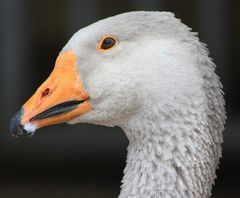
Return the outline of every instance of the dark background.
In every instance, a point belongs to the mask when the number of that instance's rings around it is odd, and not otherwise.
[[[0,0],[0,99],[1,103],[0,112],[0,198],[22,198],[87,197],[100,197],[107,198],[115,197],[119,194],[122,172],[125,165],[126,149],[128,142],[123,132],[118,128],[109,128],[84,124],[71,126],[64,124],[45,128],[38,131],[36,135],[31,138],[17,140],[12,138],[9,133],[9,126],[10,118],[33,93],[36,89],[47,77],[52,69],[58,53],[74,32],[81,28],[98,20],[109,16],[132,10],[147,10],[172,11],[186,24],[199,34],[201,41],[207,43],[214,61],[217,65],[217,72],[224,86],[227,112],[228,118],[224,135],[223,156],[218,174],[218,179],[213,190],[213,197],[240,197],[240,132],[240,71],[239,67],[240,59],[239,51],[240,41],[240,16],[239,12],[240,4],[238,0],[181,0],[123,0],[119,1],[107,0],[89,0],[85,1],[69,0],[56,0],[52,1],[46,0],[29,1],[25,0]]]

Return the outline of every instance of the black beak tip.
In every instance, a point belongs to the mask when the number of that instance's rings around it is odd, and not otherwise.
[[[21,109],[16,113],[15,113],[11,120],[10,125],[10,132],[13,137],[20,137],[18,136],[23,135],[25,130],[24,131],[23,127],[20,122],[21,119],[23,114],[23,109]]]

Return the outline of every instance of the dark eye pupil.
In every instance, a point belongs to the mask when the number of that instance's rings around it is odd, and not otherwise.
[[[104,49],[108,49],[112,47],[113,47],[116,42],[113,38],[109,37],[107,38],[105,38],[102,43],[101,48]]]

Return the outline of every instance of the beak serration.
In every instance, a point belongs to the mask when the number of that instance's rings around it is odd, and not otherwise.
[[[77,100],[72,100],[74,101],[69,101],[61,103],[52,107],[37,115],[30,119],[30,121],[39,120],[54,116],[64,113],[68,112],[74,109],[80,104],[84,102],[84,100],[79,101]]]

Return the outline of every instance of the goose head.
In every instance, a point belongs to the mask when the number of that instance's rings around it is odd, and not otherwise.
[[[11,126],[12,133],[16,135],[22,134],[22,128],[30,133],[43,126],[64,122],[74,123],[85,122],[110,126],[121,126],[122,123],[126,122],[132,117],[145,113],[150,106],[157,105],[164,109],[181,104],[181,95],[197,92],[201,83],[199,74],[191,59],[191,49],[187,43],[189,34],[189,29],[185,26],[170,13],[164,12],[133,12],[119,15],[102,20],[78,31],[73,36],[63,48],[58,57],[53,71],[47,80],[40,86],[36,92],[23,106],[13,119]]]
[[[208,51],[191,30],[168,12],[145,12],[141,11],[122,14],[99,21],[76,32],[60,52],[53,70],[48,79],[39,87],[35,93],[12,118],[10,128],[13,135],[18,136],[24,133],[33,134],[36,129],[50,125],[66,122],[71,124],[80,123],[89,123],[110,126],[118,126],[123,129],[129,140],[127,164],[120,197],[209,197],[215,176],[215,172],[221,152],[222,132],[225,118],[224,103],[221,88],[221,84],[215,72],[215,65],[208,56]]]

